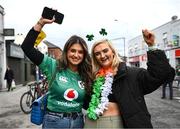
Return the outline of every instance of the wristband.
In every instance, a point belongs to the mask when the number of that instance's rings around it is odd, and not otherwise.
[[[42,27],[45,25],[43,24],[39,21],[36,23]]]
[[[155,46],[148,46],[148,50],[152,51],[157,50],[157,47]]]

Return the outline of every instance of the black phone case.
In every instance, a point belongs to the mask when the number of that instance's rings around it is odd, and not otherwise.
[[[64,20],[64,15],[63,14],[56,11],[55,14],[55,22],[59,24],[62,24],[63,18]]]
[[[48,19],[52,19],[54,15],[55,17],[55,21],[53,21],[59,24],[63,24],[62,23],[64,17],[64,14],[58,12],[50,8],[46,7],[45,6],[42,13],[42,17]]]
[[[44,7],[42,14],[42,17],[48,19],[52,19],[55,14],[55,10],[53,10],[47,7]]]

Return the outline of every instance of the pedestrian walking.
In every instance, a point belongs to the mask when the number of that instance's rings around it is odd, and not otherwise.
[[[165,99],[166,97],[166,91],[168,85],[169,88],[169,99],[172,100],[173,98],[173,84],[174,76],[173,78],[169,78],[172,76],[168,77],[166,81],[162,86],[162,97],[160,98]],[[172,72],[174,75],[175,77],[175,70],[176,69],[172,68]]]
[[[39,35],[41,34],[43,26],[48,24],[52,24],[55,20],[55,18],[51,19],[51,20],[41,17],[39,20],[29,32],[21,46],[24,52],[31,61],[37,65],[40,69],[46,76],[49,82],[54,77],[51,87],[49,87],[48,92],[47,107],[47,111],[44,117],[42,127],[44,129],[49,129],[49,128],[53,129],[62,128],[66,129],[71,128],[79,128],[77,129],[83,128],[84,124],[84,119],[82,111],[83,105],[86,100],[87,96],[90,92],[90,88],[92,79],[91,71],[92,73],[91,64],[91,59],[89,54],[87,45],[84,39],[76,35],[71,36],[67,41],[64,46],[62,56],[59,60],[55,60],[55,59],[47,55],[41,53],[41,52],[34,48],[34,44]]]
[[[145,41],[149,48],[149,51],[147,51],[147,59],[148,57],[147,65],[147,69],[140,68],[134,67],[128,67],[119,57],[115,49],[111,44],[109,40],[103,40],[95,42],[92,48],[92,53],[93,71],[95,79],[93,86],[93,92],[89,107],[87,111],[87,115],[85,123],[85,128],[119,128],[153,128],[151,121],[151,117],[149,113],[145,102],[144,95],[149,94],[159,88],[165,81],[169,77],[173,78],[175,74],[171,72],[171,67],[165,54],[164,51],[154,48],[155,42],[155,37],[153,33],[145,29],[143,32],[143,36]]]
[[[8,66],[7,67],[4,78],[7,82],[8,86],[8,91],[10,91],[11,90],[12,82],[14,79],[14,73],[12,69]]]

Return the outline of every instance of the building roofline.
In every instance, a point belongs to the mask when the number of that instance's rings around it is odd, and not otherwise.
[[[46,40],[44,40],[43,43],[45,43],[48,47],[49,48],[57,48],[61,50],[63,50],[61,48],[56,45],[55,45],[52,43]]]
[[[161,28],[161,27],[166,25],[172,22],[179,22],[180,20],[180,19],[175,19],[177,20],[172,20],[165,23],[151,30],[153,31],[159,29],[157,28]],[[130,41],[135,39],[143,35],[141,34],[129,40]]]

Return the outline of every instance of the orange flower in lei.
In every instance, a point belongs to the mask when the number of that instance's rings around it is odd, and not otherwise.
[[[108,73],[113,73],[113,72],[112,68],[108,68],[104,69],[106,68],[102,68],[98,71],[97,76],[97,77],[102,76],[104,76]]]

